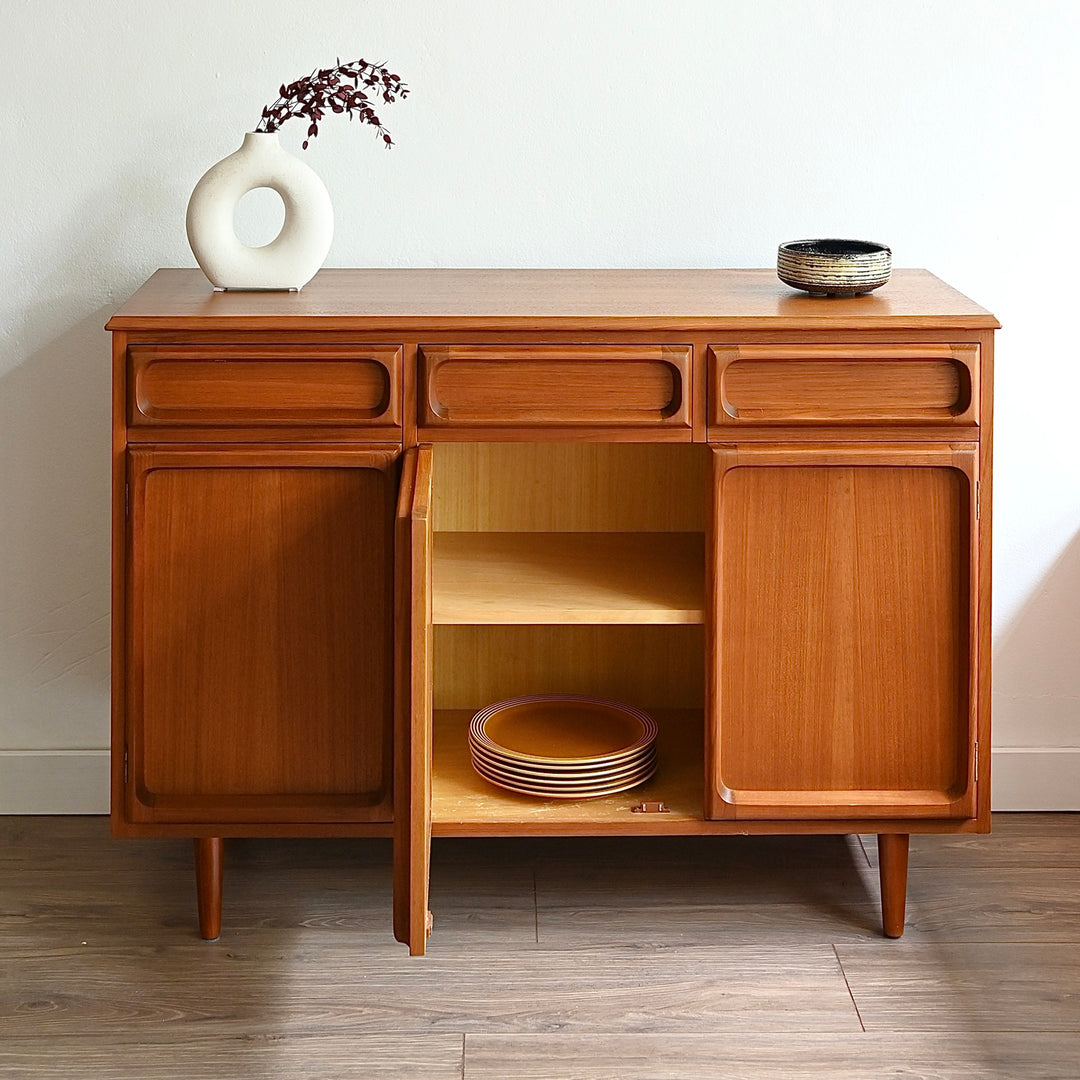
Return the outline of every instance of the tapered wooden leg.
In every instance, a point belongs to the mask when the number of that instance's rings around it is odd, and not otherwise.
[[[879,834],[878,839],[878,849],[883,931],[886,937],[899,938],[904,930],[909,842],[909,834]]]
[[[222,882],[224,843],[222,837],[201,837],[194,840],[196,885],[200,934],[204,940],[215,940],[220,936],[222,905]]]

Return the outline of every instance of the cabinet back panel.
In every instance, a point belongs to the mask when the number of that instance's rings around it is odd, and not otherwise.
[[[434,446],[435,465],[433,523],[434,531],[581,531],[703,531],[706,526],[709,459],[706,447],[689,445],[550,443],[454,443]]]
[[[390,655],[393,470],[374,468],[153,468],[146,477],[142,506],[136,508],[134,574],[144,602],[134,633],[141,656],[141,697],[136,704],[134,778],[141,802],[156,807],[189,807],[196,816],[204,803],[215,805],[214,816],[227,818],[230,801],[249,815],[255,803],[271,808],[302,796],[341,796],[357,806],[371,806],[387,800],[391,703]],[[141,574],[140,551],[153,562],[153,573]]]
[[[969,496],[965,475],[952,467],[826,467],[738,467],[724,475],[722,495],[722,563],[719,732],[720,782],[734,792],[922,790],[942,792],[964,788],[968,723],[968,604]]]
[[[475,710],[499,700],[533,693],[579,693],[619,700],[645,709],[668,708],[703,708],[703,635],[701,626],[542,626],[494,626],[444,625],[435,627],[434,658],[434,708]]]

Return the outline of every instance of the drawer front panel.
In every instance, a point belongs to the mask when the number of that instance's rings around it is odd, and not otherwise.
[[[431,428],[535,427],[662,428],[690,431],[691,346],[454,345],[420,347],[420,425]]]
[[[974,344],[827,345],[787,345],[711,346],[710,351],[710,422],[715,425],[884,423],[977,425],[977,398],[978,346]]]
[[[219,345],[197,346],[135,345],[128,352],[129,378],[128,409],[130,425],[170,426],[331,425],[398,426],[401,349],[396,346],[311,345],[307,346]]]

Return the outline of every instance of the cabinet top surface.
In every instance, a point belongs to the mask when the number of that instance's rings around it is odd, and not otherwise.
[[[109,330],[421,330],[666,329],[670,330],[993,329],[1000,325],[992,314],[923,269],[895,269],[890,282],[876,292],[852,298],[817,298],[788,289],[770,269],[559,269],[324,269],[300,292],[216,292],[198,269],[159,269],[107,323]]]

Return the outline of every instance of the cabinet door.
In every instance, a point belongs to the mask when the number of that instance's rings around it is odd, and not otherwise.
[[[131,821],[221,823],[390,821],[392,814],[393,527],[398,451],[392,448],[338,450],[232,447],[219,449],[146,449],[129,454],[128,655],[125,807]]]
[[[975,814],[977,591],[977,450],[933,446],[900,448],[716,449],[712,616],[706,799],[707,816],[762,819],[970,817]]]
[[[397,676],[398,698],[395,761],[394,906],[394,937],[409,946],[411,955],[423,955],[431,925],[428,909],[428,893],[431,823],[432,623],[432,533],[431,526],[432,462],[430,446],[406,450],[397,514]]]

